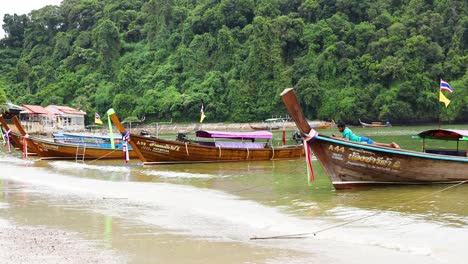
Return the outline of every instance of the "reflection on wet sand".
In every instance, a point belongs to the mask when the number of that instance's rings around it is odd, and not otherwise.
[[[217,242],[205,241],[201,239],[187,237],[183,235],[169,234],[165,230],[140,223],[129,218],[125,220],[115,216],[105,214],[106,208],[97,207],[98,211],[105,210],[101,212],[93,212],[93,201],[81,201],[75,197],[66,197],[58,196],[48,197],[41,194],[33,194],[30,186],[19,185],[9,181],[1,181],[2,186],[1,192],[3,196],[2,201],[9,204],[8,210],[0,210],[0,217],[7,217],[12,221],[21,226],[49,226],[59,229],[68,230],[87,235],[86,239],[90,241],[103,241],[102,246],[131,255],[131,263],[219,263],[214,256],[230,256],[229,260],[222,260],[223,263],[243,263],[247,261],[253,261],[257,263],[265,262],[269,259],[274,258],[280,259],[291,254],[289,250],[262,248],[240,243],[223,241]],[[105,202],[108,208],[116,207],[115,201],[110,200]],[[302,253],[294,253],[300,256]]]

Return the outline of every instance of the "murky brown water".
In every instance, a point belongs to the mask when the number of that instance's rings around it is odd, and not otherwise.
[[[468,255],[465,249],[468,241],[468,186],[461,186],[436,194],[430,195],[448,186],[417,186],[377,188],[346,191],[335,191],[319,166],[315,161],[316,182],[311,186],[306,185],[304,160],[245,163],[201,164],[162,166],[143,166],[135,160],[126,166],[122,161],[102,161],[83,164],[67,161],[23,161],[17,153],[15,157],[0,151],[0,218],[20,226],[44,227],[80,233],[84,239],[97,242],[102,249],[112,249],[123,263],[373,263],[464,263]],[[251,240],[251,238],[304,233],[303,239],[289,239]],[[355,222],[321,232],[321,230],[363,218]],[[428,197],[403,206],[401,205],[424,196]]]

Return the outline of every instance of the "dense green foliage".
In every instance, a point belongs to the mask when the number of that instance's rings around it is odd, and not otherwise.
[[[7,103],[7,98],[5,93],[3,89],[0,86],[0,114],[3,113],[3,112],[8,110],[6,105],[4,104]]]
[[[206,122],[225,121],[256,121],[276,115],[286,114],[278,95],[284,88],[295,87],[308,118],[344,120],[353,123],[359,118],[366,120],[389,120],[395,123],[424,122],[437,120],[440,114],[444,120],[468,121],[468,8],[465,0],[133,0],[64,0],[60,6],[47,6],[28,15],[5,15],[3,26],[8,36],[0,41],[0,83],[11,100],[18,104],[66,104],[86,111],[103,113],[112,106],[121,117],[136,116],[154,120],[198,121],[201,102],[205,102]],[[452,101],[447,109],[438,100],[439,78],[447,80],[455,90],[446,96]]]

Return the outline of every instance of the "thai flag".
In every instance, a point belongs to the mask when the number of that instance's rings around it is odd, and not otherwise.
[[[440,90],[443,91],[447,91],[451,93],[453,92],[453,90],[451,86],[450,87],[449,83],[441,79],[440,82]]]
[[[102,126],[103,123],[101,119],[99,114],[97,113],[95,113],[95,123],[97,124],[101,124]]]

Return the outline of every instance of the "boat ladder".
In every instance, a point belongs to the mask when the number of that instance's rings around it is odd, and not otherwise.
[[[77,162],[79,161],[84,162],[86,150],[86,145],[85,143],[83,144],[77,144],[76,154],[75,161]]]

